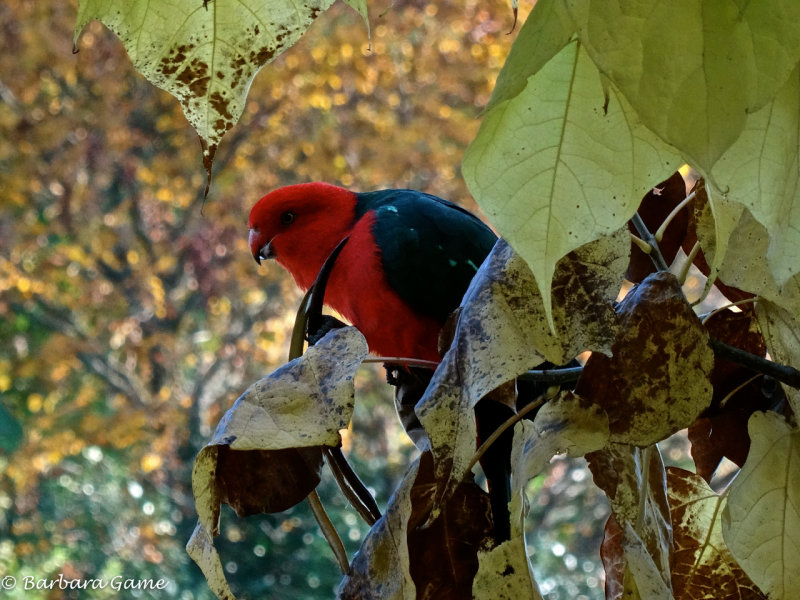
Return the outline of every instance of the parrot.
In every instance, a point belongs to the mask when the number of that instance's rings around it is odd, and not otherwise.
[[[475,215],[455,204],[431,195],[408,189],[390,189],[360,193],[326,183],[314,182],[281,187],[267,194],[254,205],[249,216],[249,246],[255,260],[274,259],[290,273],[299,287],[305,291],[312,285],[324,262],[343,238],[350,236],[332,270],[325,292],[325,303],[345,317],[364,334],[371,352],[380,356],[439,361],[438,342],[439,331],[449,316],[459,305],[470,282],[498,238],[493,231]]]
[[[479,217],[452,202],[416,190],[390,189],[359,193],[327,183],[317,182],[283,186],[263,196],[253,207],[249,216],[249,248],[257,264],[272,258],[285,268],[303,291],[312,286],[325,261],[344,238],[349,236],[330,272],[324,295],[325,303],[355,325],[365,337],[371,352],[401,365],[404,358],[440,362],[438,334],[451,313],[458,308],[471,281],[498,238]],[[508,502],[509,493],[511,433],[509,429],[488,451],[481,461],[488,486],[496,539],[501,542],[510,537]],[[396,386],[395,401],[402,421],[411,436],[407,420],[417,421],[412,408],[423,393],[434,371],[388,364],[400,379],[386,378]],[[510,407],[483,399],[476,407],[478,439],[485,438],[514,412]]]

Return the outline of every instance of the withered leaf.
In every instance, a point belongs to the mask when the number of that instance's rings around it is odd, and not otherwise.
[[[525,510],[524,491],[528,481],[544,471],[555,454],[565,453],[571,457],[581,456],[604,447],[608,442],[608,418],[598,406],[568,391],[562,391],[559,396],[549,401],[539,410],[533,423],[522,421],[515,425],[511,458],[512,476],[512,495],[511,500],[512,532],[521,538]]]
[[[587,362],[576,387],[576,393],[599,404],[609,416],[612,441],[643,446],[652,444],[691,424],[711,402],[712,390],[709,378],[713,365],[713,353],[708,344],[708,335],[686,301],[676,277],[668,273],[659,273],[647,277],[642,283],[633,288],[618,306],[617,313],[620,320],[620,333],[612,347],[613,357],[608,357],[594,352]]]
[[[410,571],[407,530],[412,511],[411,490],[416,480],[420,465],[419,459],[412,464],[392,496],[384,513],[372,527],[363,541],[359,551],[352,561],[350,571],[342,581],[337,596],[337,600],[416,600],[416,590]]]
[[[221,600],[236,600],[228,585],[219,555],[213,544],[213,538],[201,523],[197,524],[186,547],[187,553],[202,571],[212,592]]]
[[[536,283],[527,264],[505,241],[499,240],[477,274],[464,298],[453,341],[424,396],[417,405],[416,412],[429,437],[436,458],[437,478],[446,483],[448,494],[463,476],[475,449],[476,430],[472,411],[479,400],[491,391],[547,359],[554,364],[563,364],[586,348],[607,353],[616,331],[616,317],[612,308],[628,258],[629,240],[624,229],[572,252],[558,263],[553,284],[553,313],[557,335],[550,331]]]
[[[331,331],[301,357],[286,364],[251,386],[225,414],[218,425],[211,445],[228,445],[233,449],[278,449],[319,445],[336,446],[339,442],[339,430],[346,427],[351,418],[354,401],[354,374],[368,352],[364,336],[353,326]]]
[[[625,588],[625,581],[626,563],[622,543],[623,532],[613,515],[609,515],[604,530],[604,534],[600,550],[600,555],[605,574],[605,600],[619,600],[623,595]]]
[[[288,363],[250,387],[224,415],[217,428],[213,439],[196,457],[192,475],[192,485],[199,522],[189,549],[190,554],[201,568],[215,593],[230,594],[219,566],[219,559],[211,541],[218,533],[221,502],[227,502],[242,516],[256,513],[281,511],[299,502],[318,484],[323,445],[336,446],[339,442],[339,429],[346,426],[352,413],[354,392],[353,380],[355,371],[367,353],[367,345],[362,334],[352,326],[330,332],[303,356]]]
[[[489,496],[473,482],[462,483],[434,519],[430,520],[436,489],[432,455],[425,451],[411,468],[390,501],[386,512],[369,532],[351,566],[351,570],[340,588],[339,598],[362,600],[392,598],[412,598],[416,600],[458,600],[472,596],[472,582],[478,570],[478,553],[492,547],[493,533]]]
[[[670,466],[667,471],[668,496],[671,512],[674,546],[672,569],[672,582],[676,600],[766,600],[765,596],[749,578],[735,560],[726,546],[722,536],[721,515],[727,498],[717,495],[700,476],[687,471]]]
[[[524,537],[515,536],[491,550],[478,552],[479,562],[479,568],[474,580],[472,588],[472,600],[542,600],[534,581],[527,555]]]
[[[282,512],[302,501],[320,483],[320,471],[323,461],[321,448],[317,446],[305,448],[289,448],[281,450],[235,450],[223,445],[218,447],[217,470],[217,480],[220,490],[220,500],[233,508],[238,516],[243,517],[254,514]]]
[[[672,539],[664,467],[656,445],[643,449],[621,444],[611,444],[605,448],[586,455],[596,485],[605,491],[610,502],[614,518],[619,526],[624,563],[621,567],[619,553],[615,548],[615,531],[612,524],[607,532],[610,540],[606,543],[604,563],[611,571],[607,572],[612,579],[609,589],[624,596],[633,585],[644,595],[645,590],[650,590],[653,598],[659,597],[670,585],[670,574]],[[619,572],[624,573],[620,579]]]
[[[432,522],[426,523],[432,507],[437,483],[434,476],[433,462],[430,453],[421,455],[419,472],[411,492],[412,512],[409,521],[407,536],[410,560],[410,572],[417,591],[417,600],[458,600],[471,597],[473,580],[478,570],[478,552],[489,549],[493,543],[493,531],[491,509],[488,495],[473,482],[462,482]]]
[[[689,439],[692,445],[691,453],[696,465],[698,475],[709,481],[724,456],[741,467],[746,459],[750,443],[747,427],[748,421],[753,412],[767,410],[779,404],[783,398],[782,390],[772,381],[759,377],[753,380],[755,372],[736,363],[715,356],[714,368],[711,377],[713,395],[711,404],[689,428]],[[753,311],[736,312],[726,310],[713,315],[705,324],[709,334],[716,339],[759,356],[766,355],[766,346],[756,323]]]

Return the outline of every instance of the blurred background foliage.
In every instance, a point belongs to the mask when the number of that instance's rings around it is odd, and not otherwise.
[[[175,100],[138,77],[119,42],[97,22],[86,27],[76,55],[71,52],[76,2],[4,1],[0,6],[0,439],[0,575],[81,578],[167,578],[171,584],[159,597],[212,598],[204,579],[183,551],[196,519],[190,485],[191,463],[222,414],[247,386],[285,361],[288,333],[300,295],[276,264],[257,269],[246,247],[246,217],[253,202],[278,185],[321,179],[361,190],[403,186],[424,190],[474,208],[458,171],[462,153],[477,131],[480,115],[512,40],[508,0],[403,0],[372,4],[372,43],[358,14],[340,3],[318,18],[305,37],[256,77],[242,122],[225,138],[218,153],[210,196],[204,203],[200,146]],[[330,598],[341,576],[304,502],[287,513],[241,519],[224,510],[219,545],[233,591],[243,598]],[[556,461],[549,473],[534,480],[528,538],[541,588],[548,600],[603,597],[597,549],[608,509],[581,462]],[[359,375],[353,431],[345,437],[345,449],[383,506],[403,473],[414,449],[399,426],[381,370],[364,368]],[[326,477],[321,493],[352,556],[367,529]],[[118,592],[72,592],[83,598],[119,597]],[[8,598],[37,597],[18,588]],[[40,597],[70,597],[58,590]]]

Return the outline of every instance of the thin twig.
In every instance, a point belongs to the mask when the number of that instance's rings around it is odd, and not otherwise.
[[[399,357],[367,357],[361,363],[380,363],[401,364],[407,367],[412,367],[429,368],[434,371],[440,363],[428,360]]]
[[[739,391],[757,379],[764,375],[758,372],[757,374],[749,378],[736,387],[732,390],[720,401],[719,406],[724,407],[731,398]]]
[[[648,253],[659,271],[668,271],[669,267],[664,258],[658,246],[657,240],[650,232],[638,212],[633,215],[631,220],[641,239],[651,246],[651,252]]]
[[[543,394],[534,401],[527,405],[517,413],[510,417],[494,431],[481,445],[473,456],[465,472],[469,473],[482,457],[491,445],[508,429],[512,427],[529,413],[536,409],[540,408],[546,401],[554,397]]]
[[[346,551],[342,541],[323,506],[316,490],[313,490],[307,497],[312,512],[322,532],[333,552],[342,573],[347,574],[350,569]]]

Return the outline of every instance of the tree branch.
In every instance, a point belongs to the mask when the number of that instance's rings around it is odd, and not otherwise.
[[[562,384],[577,381],[584,367],[573,367],[558,369],[531,370],[518,377],[518,379],[529,381],[553,384]]]
[[[648,244],[652,248],[648,254],[659,271],[669,271],[669,266],[666,262],[660,250],[656,239],[649,230],[637,211],[630,220],[642,240]]]
[[[717,357],[726,359],[746,367],[754,371],[771,377],[793,388],[800,389],[800,371],[790,366],[780,364],[729,345],[710,337],[709,344]]]

